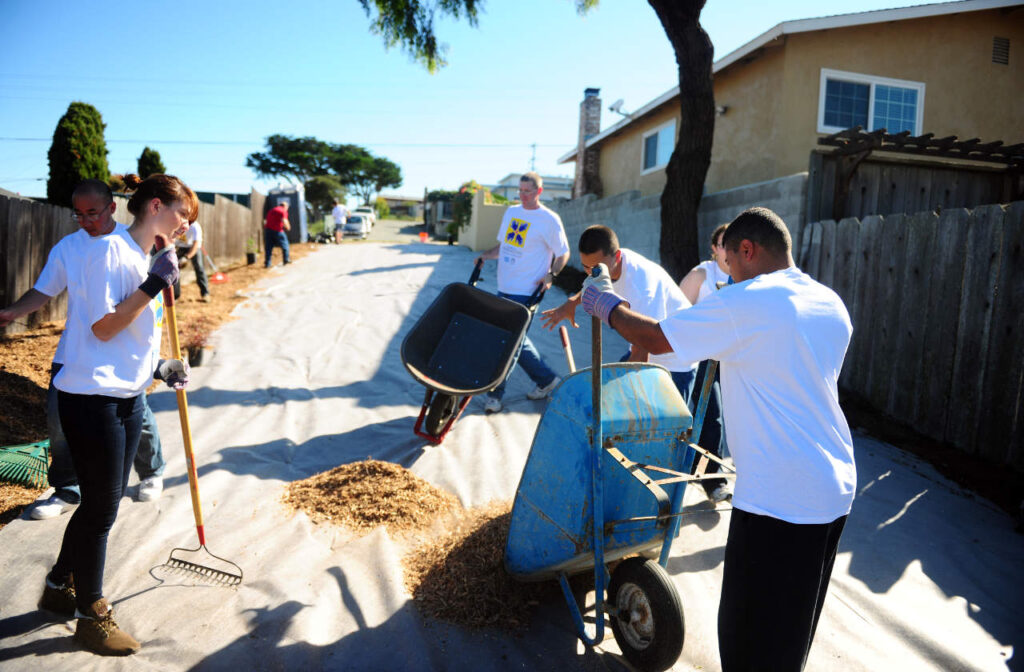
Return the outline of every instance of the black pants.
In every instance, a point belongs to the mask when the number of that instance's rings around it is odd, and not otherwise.
[[[209,287],[204,265],[203,251],[200,248],[191,259],[191,262],[195,273],[196,283],[199,289],[201,297],[206,297],[209,293]]]
[[[719,368],[717,366],[714,381],[709,397],[708,403],[700,436],[696,444],[720,458],[723,453],[723,419],[720,386]],[[699,362],[690,404],[692,414],[696,414],[697,409],[709,365],[709,359]],[[711,479],[698,482],[709,496],[720,485],[725,483],[726,479]],[[716,462],[709,460],[705,470],[706,474],[716,473],[720,471],[720,465]],[[699,459],[692,464],[695,471]]]
[[[103,596],[102,585],[108,534],[116,518],[120,500],[124,493],[141,432],[143,407],[141,396],[125,399],[96,395],[77,395],[58,391],[59,414],[81,490],[81,502],[72,515],[66,527],[60,552],[50,575],[51,582],[65,584],[70,574],[74,574],[78,608],[83,611]]]
[[[723,672],[762,671],[797,672],[805,665],[827,591],[839,541],[847,516],[843,516],[830,523],[801,525],[733,509],[725,554],[723,583],[718,616],[719,646]]]

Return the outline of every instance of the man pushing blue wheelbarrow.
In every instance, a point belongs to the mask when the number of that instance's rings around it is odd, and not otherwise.
[[[680,657],[684,637],[684,621],[681,600],[665,569],[673,539],[678,535],[685,484],[704,478],[703,467],[708,459],[721,463],[727,477],[735,477],[732,468],[692,442],[698,438],[709,387],[702,393],[695,424],[668,371],[658,365],[630,363],[601,365],[601,321],[593,318],[592,367],[571,373],[555,390],[542,416],[515,496],[505,554],[505,567],[512,576],[524,582],[558,578],[582,641],[591,646],[604,641],[605,614],[610,615],[612,632],[627,661],[642,670],[666,670]],[[596,596],[596,631],[588,636],[579,607],[569,587],[568,575],[594,571]],[[606,564],[624,558],[609,576]],[[689,472],[698,461],[695,475]]]

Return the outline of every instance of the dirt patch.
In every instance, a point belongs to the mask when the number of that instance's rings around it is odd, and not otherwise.
[[[379,526],[385,526],[393,531],[404,532],[427,528],[439,516],[461,507],[454,496],[418,477],[399,465],[377,460],[366,460],[340,466],[305,479],[290,483],[283,499],[293,509],[305,512],[315,522],[329,522],[343,525],[363,534]]]
[[[51,362],[64,327],[63,322],[51,322],[29,331],[7,337],[0,337],[0,447],[38,441],[47,438],[45,399]],[[198,290],[194,284],[183,285],[181,297],[175,302],[180,334],[208,334],[228,319],[235,306],[247,299],[243,290],[266,276],[288,271],[286,267],[266,269],[260,264],[249,265],[239,262],[219,269],[229,278],[227,283],[211,285],[211,303],[199,301]],[[39,496],[43,490],[0,484],[0,527],[19,516],[27,504]],[[301,258],[320,247],[313,243],[291,245],[292,260]],[[162,338],[162,357],[170,356],[169,338]]]
[[[418,609],[424,616],[471,628],[494,628],[513,633],[520,631],[528,625],[533,605],[561,600],[562,594],[557,583],[553,581],[530,583],[516,581],[504,569],[504,555],[511,517],[511,504],[506,502],[467,511],[452,530],[443,536],[427,541],[412,550],[404,559],[405,585]],[[575,595],[593,589],[593,572],[571,577],[570,584]]]

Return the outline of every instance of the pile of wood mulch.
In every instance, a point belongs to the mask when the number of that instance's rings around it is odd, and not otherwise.
[[[379,526],[386,526],[390,531],[404,532],[424,529],[430,526],[439,516],[461,508],[457,499],[449,493],[420,478],[401,466],[393,463],[370,459],[343,465],[302,480],[290,483],[284,495],[285,502],[294,509],[305,512],[314,522],[329,522],[344,525],[360,533],[365,533]]]
[[[45,403],[51,361],[64,326],[63,322],[49,322],[25,332],[6,337],[0,336],[0,447],[35,442],[47,438]],[[235,306],[248,299],[243,290],[269,274],[287,272],[287,267],[264,269],[262,264],[248,265],[241,262],[220,268],[228,277],[228,283],[211,284],[211,302],[200,302],[198,290],[194,284],[183,285],[180,299],[175,302],[180,331],[187,334],[192,324],[201,323],[204,330],[212,331],[228,319]],[[39,497],[44,490],[0,483],[0,528],[19,516],[29,504]],[[291,256],[294,261],[317,249],[318,245],[307,243],[291,245]],[[162,338],[162,356],[169,356],[169,339]],[[213,275],[212,269],[207,269],[208,277]]]
[[[470,628],[493,628],[513,633],[520,631],[529,624],[530,612],[534,605],[559,599],[561,593],[556,581],[527,583],[515,581],[504,568],[504,554],[511,518],[511,504],[506,502],[468,511],[453,530],[441,537],[427,541],[412,550],[404,559],[405,585],[419,611],[427,617]],[[573,576],[569,582],[576,592],[593,588],[592,573]]]

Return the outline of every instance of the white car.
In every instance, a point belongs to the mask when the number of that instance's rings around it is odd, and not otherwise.
[[[358,236],[364,240],[369,235],[371,226],[368,219],[362,213],[349,215],[342,229],[343,236]]]
[[[361,206],[354,209],[352,213],[357,215],[361,215],[368,218],[370,229],[376,224],[376,214],[373,208],[369,206]]]

